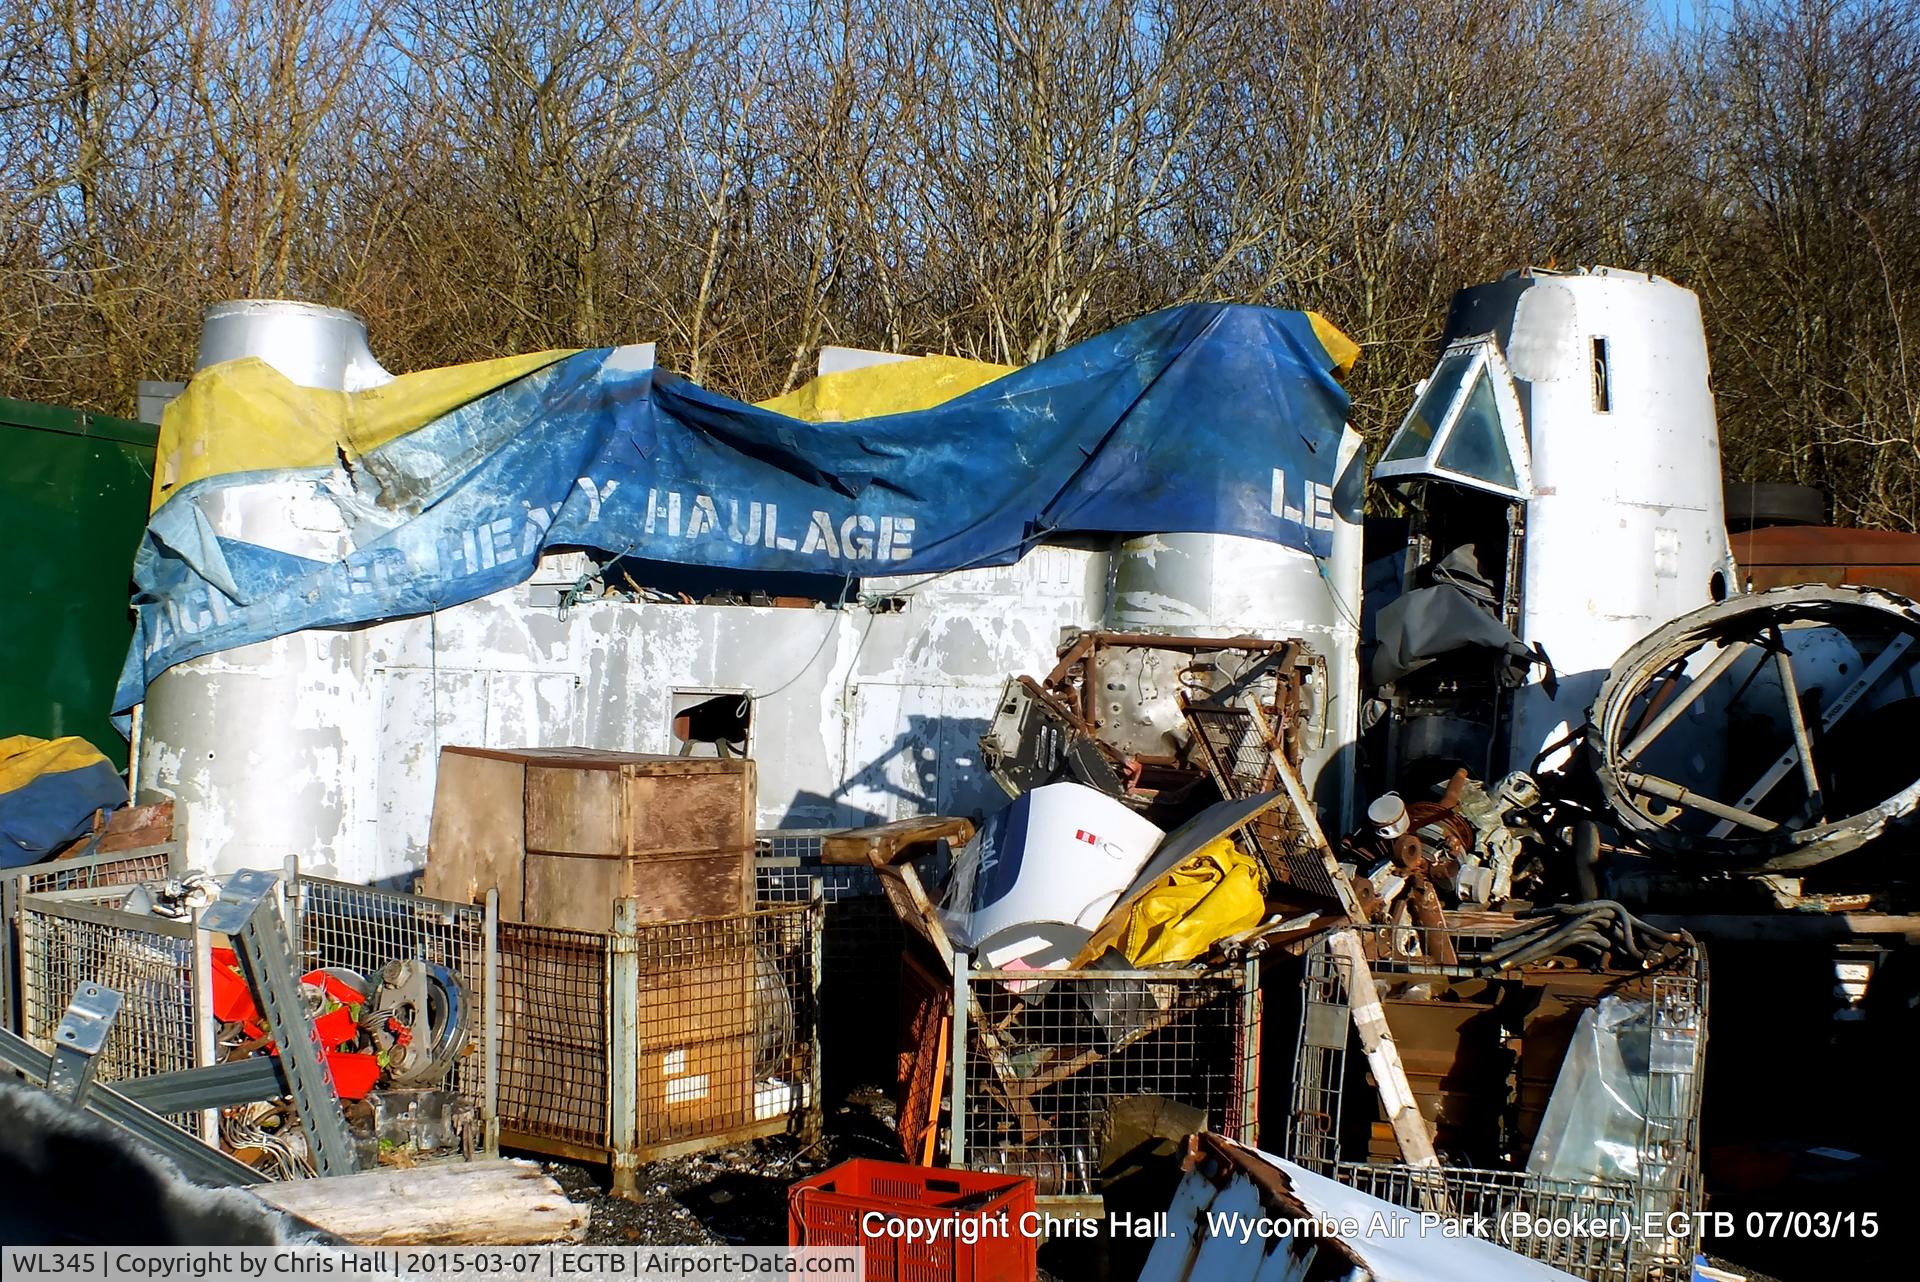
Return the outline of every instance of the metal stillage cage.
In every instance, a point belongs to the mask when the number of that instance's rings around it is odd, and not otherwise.
[[[18,988],[19,960],[19,905],[22,894],[59,890],[122,887],[167,877],[178,868],[178,843],[171,843],[58,860],[0,870],[0,1020],[17,1033],[22,1027]]]
[[[1374,926],[1363,931],[1372,972],[1414,1094],[1434,1134],[1443,1165],[1418,1169],[1401,1160],[1351,1030],[1344,965],[1322,940],[1307,953],[1285,1157],[1397,1205],[1458,1217],[1516,1251],[1592,1282],[1678,1282],[1691,1276],[1701,1204],[1698,1129],[1706,1030],[1707,974],[1704,954],[1690,943],[1670,964],[1654,972],[1602,971],[1565,966],[1482,975],[1408,956],[1414,931]],[[1527,1170],[1525,1162],[1580,1014],[1608,993],[1646,1003],[1648,1047],[1635,1179],[1552,1179]],[[1461,954],[1480,952],[1498,937],[1499,927],[1483,925],[1448,931]],[[1583,1231],[1533,1232],[1556,1221]]]
[[[790,1131],[814,1134],[819,1118],[817,989],[818,905],[812,902],[736,915],[680,921],[639,922],[632,900],[617,900],[614,931],[593,932],[506,922],[501,925],[500,1102],[503,1141],[509,1145],[612,1165],[616,1192],[630,1193],[639,1163]]]
[[[1101,1150],[1117,1105],[1131,1098],[1170,1101],[1204,1111],[1203,1127],[1248,1144],[1257,1144],[1260,996],[1258,966],[1251,961],[1218,968],[1116,970],[1090,969],[1049,972],[1038,982],[1033,971],[961,970],[955,976],[954,1080],[952,1164],[1032,1176],[1043,1199],[1084,1200],[1100,1196]]]
[[[497,1046],[495,1035],[498,978],[496,897],[489,894],[487,906],[452,902],[295,874],[290,893],[298,934],[296,949],[302,967],[340,967],[362,974],[373,974],[395,960],[415,960],[445,967],[461,980],[470,1007],[464,1016],[466,1043],[455,1060],[445,1087],[469,1100],[486,1128],[486,1148],[496,1148]]]
[[[131,884],[23,893],[15,910],[20,942],[21,1035],[49,1046],[54,1029],[79,983],[93,981],[119,992],[124,1002],[94,1069],[107,1082],[215,1064],[221,1053],[212,1003],[212,936],[188,921],[122,910]],[[297,876],[287,883],[294,949],[302,968],[343,967],[365,974],[397,959],[417,959],[444,965],[461,977],[472,1006],[466,1017],[466,1045],[455,1062],[448,1088],[468,1098],[483,1121],[493,1116],[494,1076],[488,1066],[496,967],[493,922],[483,908]],[[210,1139],[218,1132],[216,1114],[176,1114],[175,1122]]]
[[[20,895],[16,913],[20,946],[21,1035],[43,1048],[51,1048],[55,1029],[79,985],[90,980],[120,993],[123,1005],[93,1066],[101,1082],[189,1069],[214,1062],[215,1049],[211,1011],[211,966],[208,937],[188,922],[120,911],[130,886],[64,888]],[[171,1118],[184,1128],[211,1135],[195,1113]]]

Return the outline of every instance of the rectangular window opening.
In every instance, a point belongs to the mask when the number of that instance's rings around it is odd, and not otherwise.
[[[1609,339],[1595,336],[1592,340],[1592,372],[1594,407],[1597,412],[1605,413],[1611,411],[1611,381]]]
[[[753,702],[751,694],[744,691],[710,691],[676,690],[672,693],[672,713],[671,730],[679,756],[729,759],[750,755]]]

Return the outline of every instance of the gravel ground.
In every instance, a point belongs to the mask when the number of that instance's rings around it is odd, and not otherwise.
[[[858,1091],[825,1119],[824,1138],[812,1147],[782,1135],[730,1148],[648,1164],[639,1171],[639,1202],[610,1196],[606,1168],[548,1161],[546,1168],[573,1200],[592,1204],[588,1242],[611,1245],[654,1244],[664,1245],[781,1244],[787,1241],[786,1192],[789,1183],[856,1156],[900,1160],[892,1125],[893,1103],[878,1089]]]
[[[900,1161],[893,1125],[893,1104],[882,1090],[858,1090],[825,1119],[823,1139],[810,1146],[788,1136],[774,1137],[727,1149],[653,1163],[640,1169],[638,1202],[610,1196],[606,1168],[555,1161],[543,1163],[572,1201],[590,1203],[589,1245],[769,1245],[787,1242],[786,1189],[794,1181],[856,1156]],[[1064,1258],[1057,1245],[1043,1248],[1040,1282],[1092,1282],[1103,1271],[1095,1261]],[[1736,1262],[1713,1258],[1711,1262],[1755,1282],[1777,1281]],[[1058,1273],[1047,1272],[1050,1256]]]

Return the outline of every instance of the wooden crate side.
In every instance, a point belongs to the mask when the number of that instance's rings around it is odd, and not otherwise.
[[[629,768],[627,784],[628,853],[639,858],[655,854],[702,853],[751,847],[754,839],[755,772],[751,761],[675,763],[687,766],[728,766],[726,771],[669,769],[659,766]]]
[[[753,906],[752,848],[744,847],[710,854],[682,854],[635,858],[623,865],[624,894],[642,900],[641,921],[667,921],[720,916],[749,911]]]
[[[459,902],[481,902],[488,888],[499,888],[501,915],[511,921],[523,913],[524,765],[511,760],[468,753],[450,748],[442,751],[437,777],[423,890],[428,897]]]
[[[622,808],[623,798],[620,776],[616,771],[530,765],[526,772],[526,846],[529,851],[614,858],[623,855],[628,847],[625,836],[628,820]]]
[[[627,865],[622,860],[528,852],[525,865],[525,909],[527,921],[542,925],[603,932],[612,929],[614,900],[625,893]]]

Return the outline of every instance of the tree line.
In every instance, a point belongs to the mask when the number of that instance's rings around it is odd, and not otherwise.
[[[1914,529],[1919,503],[1920,346],[1920,12],[1899,0],[1744,0],[1700,7],[1678,28],[1638,0],[412,0],[0,0],[0,393],[126,414],[137,379],[187,376],[205,303],[255,295],[303,298],[361,312],[388,368],[408,370],[531,349],[657,340],[662,363],[729,394],[760,399],[804,382],[825,342],[1026,363],[1148,310],[1189,300],[1229,299],[1320,310],[1361,343],[1354,422],[1377,444],[1391,430],[1432,361],[1451,292],[1518,266],[1602,263],[1654,270],[1699,291],[1707,319],[1729,476],[1821,485],[1839,522]]]

